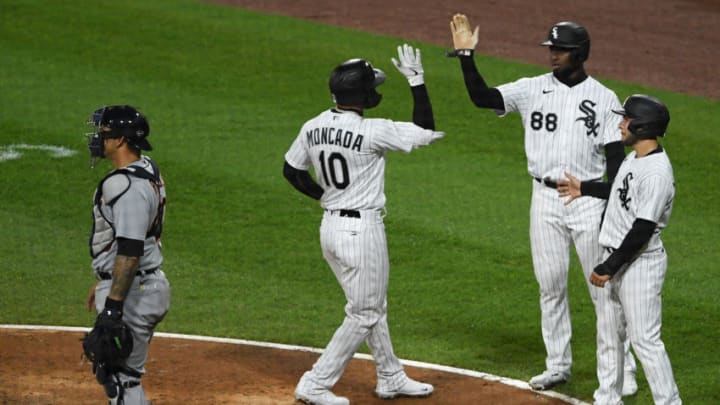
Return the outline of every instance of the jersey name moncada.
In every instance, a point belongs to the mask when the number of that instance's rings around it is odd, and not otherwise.
[[[306,140],[309,147],[320,145],[334,145],[357,151],[361,151],[364,136],[360,134],[355,134],[350,131],[344,131],[341,128],[327,127],[309,129],[306,133]]]

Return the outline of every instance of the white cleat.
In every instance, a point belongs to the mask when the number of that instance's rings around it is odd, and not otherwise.
[[[391,390],[378,386],[375,392],[378,397],[382,399],[391,399],[401,397],[426,397],[431,395],[434,389],[432,385],[416,381],[410,378],[409,377],[405,383],[397,389]]]
[[[535,376],[529,380],[529,384],[532,389],[537,390],[547,390],[557,385],[562,384],[568,382],[570,378],[567,374],[560,372],[545,370],[542,374]]]
[[[624,374],[624,380],[622,389],[621,394],[623,396],[631,396],[636,394],[638,390],[638,387],[634,373],[626,371]]]
[[[338,397],[328,390],[315,390],[312,393],[299,390],[295,390],[295,396],[297,400],[305,404],[312,405],[349,405],[350,401],[344,397]]]

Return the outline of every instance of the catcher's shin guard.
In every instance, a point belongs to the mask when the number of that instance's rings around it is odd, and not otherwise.
[[[116,372],[102,363],[94,362],[93,367],[93,371],[99,384],[103,386],[105,392],[109,399],[108,402],[109,405],[123,405],[124,389],[122,384]]]
[[[106,393],[109,399],[108,401],[108,405],[124,405],[124,389],[117,375],[113,374],[103,385]]]

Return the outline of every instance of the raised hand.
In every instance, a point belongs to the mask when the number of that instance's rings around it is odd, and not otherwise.
[[[466,15],[462,14],[455,14],[451,20],[450,25],[453,41],[454,49],[456,50],[465,49],[474,50],[479,41],[479,25],[472,32],[469,21]]]
[[[397,48],[398,52],[398,59],[390,58],[393,64],[407,79],[411,86],[416,86],[424,84],[424,70],[421,61],[421,54],[420,49],[413,49],[413,47],[407,44],[403,44]]]

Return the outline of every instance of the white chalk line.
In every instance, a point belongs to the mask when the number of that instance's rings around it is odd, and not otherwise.
[[[476,371],[429,363],[400,359],[401,363],[408,366],[438,371],[472,377],[500,383],[521,389],[531,391],[537,394],[562,400],[572,405],[590,405],[590,404],[554,391],[534,391],[527,382]],[[291,351],[322,353],[323,349],[292,345],[236,339],[172,333],[156,332],[153,337],[178,339],[244,345]],[[51,331],[86,332],[91,329],[87,327],[55,326],[35,325],[22,325],[0,324],[0,329],[46,330]],[[368,360],[373,360],[372,356],[362,353],[356,353],[353,358]]]
[[[18,159],[24,155],[17,150],[37,150],[46,151],[53,158],[60,158],[73,156],[77,151],[60,146],[50,145],[13,144],[9,145],[0,146],[0,162],[10,160]]]

